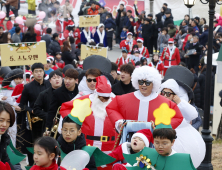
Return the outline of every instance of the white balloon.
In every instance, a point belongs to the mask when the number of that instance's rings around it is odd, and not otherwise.
[[[77,170],[81,170],[85,168],[88,163],[90,159],[90,158],[89,154],[85,151],[81,150],[76,150],[71,152],[65,156],[61,163],[61,166],[67,169],[68,170],[73,170],[75,168]]]

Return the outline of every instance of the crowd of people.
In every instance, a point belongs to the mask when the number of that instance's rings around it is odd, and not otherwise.
[[[37,63],[27,66],[25,72],[18,66],[0,67],[7,70],[1,77],[2,86],[1,91],[0,118],[0,160],[4,163],[8,162],[11,169],[21,170],[19,162],[12,165],[9,154],[5,149],[11,141],[13,146],[27,156],[28,167],[32,170],[46,167],[46,170],[66,169],[60,165],[62,159],[73,150],[79,150],[88,145],[99,148],[102,152],[114,158],[118,161],[129,160],[124,154],[132,154],[141,152],[146,147],[154,147],[156,151],[149,151],[149,155],[158,161],[160,155],[161,161],[155,165],[161,167],[165,159],[165,169],[175,169],[178,164],[183,163],[185,169],[194,169],[199,166],[205,155],[205,145],[198,131],[202,123],[198,108],[204,109],[204,99],[208,34],[208,26],[205,18],[185,16],[180,25],[175,25],[171,9],[164,3],[159,13],[154,16],[143,11],[139,12],[134,3],[134,10],[137,17],[133,16],[131,10],[126,11],[124,4],[120,4],[115,17],[111,14],[99,2],[82,0],[78,15],[100,15],[100,24],[96,27],[78,28],[72,15],[73,7],[68,0],[62,7],[58,1],[50,0],[52,2],[44,1],[38,5],[38,11],[44,11],[46,15],[44,19],[37,18],[36,23],[42,25],[39,31],[33,26],[26,27],[26,17],[23,15],[23,24],[17,23],[15,19],[18,15],[19,1],[10,1],[2,2],[2,7],[6,7],[6,15],[9,19],[6,23],[4,18],[0,21],[0,44],[45,41],[46,47],[47,64]],[[81,45],[87,45],[97,47],[106,47],[109,51],[113,50],[113,42],[121,51],[120,57],[115,62],[99,60],[95,66],[94,58],[82,60],[81,55]],[[153,129],[141,129],[131,137],[131,143],[125,142],[118,146],[118,138],[121,138],[123,127],[127,124],[126,120],[152,122],[157,126]],[[218,52],[222,42],[222,18],[215,14],[214,29],[214,39],[213,48],[214,52]],[[124,164],[115,164],[107,162],[105,167],[97,167],[97,160],[93,155],[85,168],[93,170],[102,168],[124,170],[128,166]],[[211,105],[213,105],[215,67],[212,71]],[[28,0],[28,13],[35,15],[34,2]],[[166,123],[168,118],[164,116],[156,116],[161,114],[161,110],[171,114],[170,123]],[[178,163],[170,166],[173,156],[177,157]],[[163,118],[161,125],[157,120]],[[34,147],[34,151],[30,151],[29,147]],[[176,153],[185,153],[183,157]],[[167,161],[164,157],[170,157]],[[52,23],[47,25],[46,21]],[[189,153],[191,157],[185,155]]]

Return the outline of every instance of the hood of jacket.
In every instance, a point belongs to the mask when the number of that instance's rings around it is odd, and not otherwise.
[[[77,139],[72,143],[68,143],[63,139],[62,135],[59,136],[57,140],[62,151],[66,154],[67,154],[75,149],[76,150],[80,150],[83,146],[86,146],[86,142],[85,137],[83,133],[81,133],[81,135],[77,137]],[[74,147],[75,144],[75,148]]]

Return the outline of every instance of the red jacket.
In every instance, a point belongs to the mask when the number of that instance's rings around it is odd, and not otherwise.
[[[41,41],[41,30],[39,31],[40,30],[35,30],[36,36],[36,40],[37,42]]]
[[[135,62],[129,57],[128,56],[126,60],[123,59],[123,57],[121,57],[117,59],[116,62],[116,63],[118,67],[118,73],[120,71],[120,67],[124,64],[128,64],[130,61],[135,67]]]
[[[63,69],[65,66],[65,62],[62,60],[58,61],[55,62],[55,63],[59,68]]]
[[[97,15],[99,13],[98,8],[99,10],[99,6],[97,4],[94,10],[90,7],[88,10],[88,15]]]
[[[183,42],[182,50],[184,51],[185,49],[186,44],[188,40],[188,38],[190,35],[191,34],[187,34]]]
[[[156,65],[156,66],[152,63],[154,62],[150,62],[148,66],[153,67],[159,71],[159,73],[162,73],[163,69],[164,71],[164,66],[162,62],[160,61],[158,61]]]

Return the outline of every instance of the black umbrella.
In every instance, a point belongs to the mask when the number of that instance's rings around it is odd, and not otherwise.
[[[2,81],[2,86],[5,86],[10,85],[11,81],[15,79],[16,78],[23,78],[23,70],[18,68],[18,69],[11,70],[4,78],[3,83]]]

